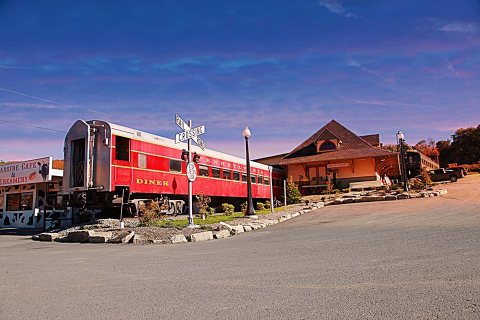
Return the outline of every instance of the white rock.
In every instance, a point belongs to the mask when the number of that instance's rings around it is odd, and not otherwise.
[[[189,240],[192,242],[200,242],[204,241],[213,240],[213,232],[211,231],[206,231],[204,232],[203,232],[192,234],[189,236]]]
[[[229,230],[219,230],[221,231],[216,231],[213,233],[213,237],[216,239],[220,239],[230,237],[230,235],[231,235]]]
[[[170,240],[172,244],[184,243],[188,242],[187,241],[186,237],[182,234],[178,234],[170,237],[169,240]]]

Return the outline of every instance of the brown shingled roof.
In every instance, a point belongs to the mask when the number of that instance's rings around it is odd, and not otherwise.
[[[376,148],[366,140],[360,137],[336,121],[332,120],[320,129],[294,149],[280,161],[281,165],[310,162],[315,161],[327,161],[368,157],[388,156],[396,153]],[[319,139],[323,140],[326,136],[333,136],[341,141],[337,150],[314,154],[301,156],[295,156],[295,154],[303,149],[308,147],[315,143]]]
[[[375,147],[380,145],[380,141],[379,134],[372,134],[368,135],[363,135],[359,137],[370,143],[372,146],[376,146]]]

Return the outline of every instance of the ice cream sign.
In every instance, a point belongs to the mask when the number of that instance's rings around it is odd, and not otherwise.
[[[48,158],[43,158],[31,160],[0,165],[0,186],[20,185],[21,184],[45,182],[51,181],[52,177],[52,157],[46,157]]]

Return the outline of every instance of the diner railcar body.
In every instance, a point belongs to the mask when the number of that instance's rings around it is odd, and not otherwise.
[[[66,134],[64,149],[64,172],[63,191],[68,197],[69,206],[111,207],[121,203],[135,203],[135,199],[150,199],[164,197],[171,199],[185,199],[188,194],[188,181],[186,175],[186,162],[181,160],[182,149],[186,147],[185,143],[177,144],[173,140],[104,121],[95,120],[89,121],[77,120]],[[204,194],[216,199],[247,198],[245,159],[207,149],[203,150],[193,145],[191,150],[199,156],[196,165],[198,175],[193,185],[193,195]],[[268,165],[251,162],[252,195],[254,199],[270,200],[272,180],[282,180],[282,173],[274,171]],[[282,192],[278,183],[272,189],[277,197]]]

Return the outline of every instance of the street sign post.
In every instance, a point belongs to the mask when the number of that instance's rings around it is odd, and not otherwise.
[[[187,167],[188,191],[189,213],[189,227],[194,227],[193,214],[192,185],[196,178],[197,174],[195,164],[192,160],[191,143],[192,139],[203,151],[205,148],[205,142],[198,136],[205,133],[205,126],[203,125],[193,128],[191,120],[188,121],[188,125],[179,115],[176,115],[175,120],[176,124],[184,131],[175,135],[175,142],[179,143],[187,140],[187,150],[188,154]]]

